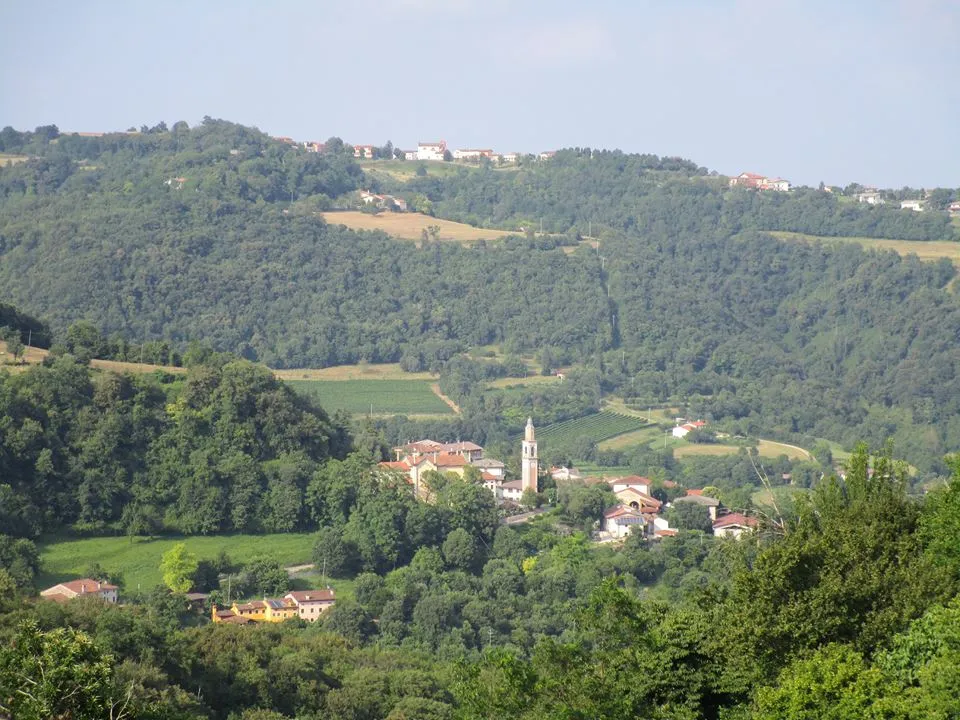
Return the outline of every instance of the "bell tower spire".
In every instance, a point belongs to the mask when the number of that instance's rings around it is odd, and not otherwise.
[[[532,489],[534,492],[538,492],[538,473],[539,469],[537,443],[535,437],[535,429],[531,418],[528,418],[522,443],[522,451],[521,466],[522,470],[521,481],[522,490]]]

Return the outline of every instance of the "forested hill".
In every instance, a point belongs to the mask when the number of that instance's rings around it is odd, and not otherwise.
[[[944,217],[851,205],[818,191],[761,194],[724,188],[723,180],[686,161],[609,152],[560,151],[551,161],[510,170],[463,169],[443,178],[416,177],[391,189],[410,198],[428,197],[439,215],[504,226],[543,221],[545,230],[592,230],[602,238],[600,249],[583,244],[572,253],[575,235],[517,237],[494,244],[400,243],[380,233],[358,233],[324,222],[316,213],[368,183],[353,157],[335,138],[319,155],[272,140],[258,131],[210,118],[194,129],[180,123],[138,134],[83,138],[41,129],[34,133],[0,132],[4,152],[20,152],[33,159],[0,169],[0,284],[4,298],[62,331],[79,318],[134,342],[164,338],[177,346],[194,340],[278,367],[322,366],[360,361],[391,362],[413,355],[435,365],[472,346],[498,343],[508,352],[536,353],[558,365],[575,363],[591,367],[603,388],[643,402],[682,399],[704,414],[747,432],[881,442],[892,436],[911,463],[934,468],[944,452],[960,447],[960,303],[947,287],[955,272],[949,262],[925,264],[888,253],[784,243],[757,231],[781,228],[820,233],[942,238],[951,234]]]
[[[588,148],[561,150],[548,162],[530,162],[518,170],[486,168],[478,171],[441,177],[421,177],[408,183],[406,189],[429,198],[439,215],[472,224],[513,229],[522,226],[539,228],[542,219],[544,231],[587,233],[591,225],[594,231],[606,228],[641,234],[668,230],[728,235],[750,230],[799,232],[824,236],[850,236],[915,240],[956,239],[956,232],[945,213],[903,211],[890,205],[872,206],[815,189],[799,188],[788,193],[762,192],[728,187],[727,177],[712,175],[688,161],[651,155],[630,155],[617,151],[592,151]]]

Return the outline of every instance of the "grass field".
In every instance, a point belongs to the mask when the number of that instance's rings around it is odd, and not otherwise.
[[[403,371],[398,363],[390,364],[361,364],[336,366],[320,369],[298,369],[278,370],[274,371],[275,376],[282,380],[346,381],[351,380],[428,380],[435,381],[440,377],[427,372],[417,373],[408,373]]]
[[[650,445],[658,440],[662,442],[664,432],[657,426],[649,426],[642,429],[625,433],[603,441],[598,444],[599,450],[616,450],[643,445]]]
[[[340,410],[358,414],[391,415],[395,414],[414,415],[451,415],[453,411],[431,388],[431,383],[424,380],[395,380],[374,379],[333,381],[313,380],[287,380],[288,384],[297,392],[309,396],[329,412]]]
[[[461,169],[466,170],[476,169],[475,166],[459,163],[439,161],[399,160],[359,160],[358,165],[370,174],[383,174],[396,179],[406,181],[416,176],[417,168],[422,165],[425,169],[428,176],[445,177],[457,174]]]
[[[710,444],[704,444],[688,443],[674,448],[674,456],[678,458],[697,456],[719,456],[739,453],[741,446]]]
[[[235,563],[245,563],[258,556],[264,555],[286,567],[311,562],[313,542],[311,534],[255,535],[212,536],[156,539],[116,537],[44,541],[38,542],[41,557],[42,569],[37,582],[40,587],[46,587],[65,580],[82,576],[89,566],[96,562],[109,572],[122,572],[127,591],[135,591],[139,585],[144,591],[162,582],[159,566],[162,555],[179,542],[184,542],[189,550],[200,559],[214,559],[223,549]]]
[[[353,230],[379,230],[401,239],[420,241],[423,230],[433,226],[439,226],[439,240],[444,241],[461,242],[465,243],[483,239],[495,240],[515,233],[499,230],[483,229],[464,224],[432,217],[418,213],[396,213],[386,212],[374,215],[357,211],[322,212],[323,219],[330,224],[342,224]]]
[[[499,378],[488,383],[486,387],[499,389],[510,388],[550,385],[556,385],[560,383],[560,379],[555,376],[532,375],[527,377],[521,378],[510,377],[504,378]]]
[[[960,266],[960,242],[948,241],[916,241],[879,239],[860,237],[833,237],[809,235],[801,233],[776,231],[767,233],[782,240],[811,242],[818,241],[826,244],[852,242],[867,248],[892,250],[903,256],[914,254],[921,260],[928,261],[934,261],[946,257],[956,264]]]
[[[0,167],[17,164],[18,163],[24,162],[30,158],[25,155],[21,155],[5,153],[0,153]]]
[[[605,411],[549,425],[537,430],[537,439],[549,445],[557,446],[574,441],[580,438],[586,438],[597,443],[622,434],[642,429],[646,424],[644,420],[640,418]]]
[[[797,446],[776,442],[771,440],[759,439],[757,447],[759,455],[765,457],[776,458],[781,455],[785,455],[792,460],[809,460],[813,457],[808,451]]]

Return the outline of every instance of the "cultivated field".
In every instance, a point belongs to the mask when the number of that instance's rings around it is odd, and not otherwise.
[[[160,370],[174,374],[183,374],[187,372],[187,368],[115,361],[109,360],[94,359],[90,361],[90,367],[120,373],[150,373]],[[49,354],[49,350],[31,347],[26,349],[20,365],[10,365],[12,359],[7,352],[6,344],[0,341],[0,367],[5,367],[14,371],[21,370],[30,365],[40,364]]]
[[[416,176],[417,169],[422,165],[429,176],[444,177],[457,174],[461,170],[475,169],[470,166],[460,163],[438,161],[402,160],[392,160],[361,160],[357,163],[367,172],[373,174],[382,174],[403,181],[409,180]]]
[[[488,383],[486,387],[499,389],[550,385],[556,385],[561,382],[559,378],[555,376],[531,375],[523,378],[509,377],[503,378],[499,378]]]
[[[674,456],[678,458],[697,456],[719,456],[739,453],[741,446],[709,444],[703,444],[689,443],[675,447],[673,451]]]
[[[662,443],[665,432],[655,425],[638,430],[622,434],[609,439],[605,440],[598,444],[599,450],[616,450],[645,445],[650,445],[658,440]]]
[[[640,418],[605,411],[553,424],[537,429],[537,439],[548,445],[558,446],[582,438],[586,438],[597,443],[622,434],[639,430],[646,426],[646,422]]]
[[[361,364],[336,366],[320,369],[296,369],[274,370],[275,377],[285,381],[295,380],[336,381],[357,380],[435,380],[439,377],[428,372],[416,373],[408,373],[402,370],[398,363],[388,364]]]
[[[784,443],[776,442],[771,440],[759,439],[757,447],[760,456],[774,458],[785,455],[792,460],[808,460],[812,459],[811,453],[800,447]]]
[[[43,569],[37,582],[40,587],[46,587],[68,579],[79,577],[96,561],[108,572],[122,572],[127,592],[133,592],[139,587],[146,591],[163,582],[159,567],[162,556],[178,542],[185,542],[188,549],[200,559],[215,559],[221,551],[225,551],[234,563],[246,563],[258,556],[267,556],[284,566],[311,563],[313,540],[311,534],[274,534],[257,536],[248,535],[212,536],[156,539],[116,537],[38,542]]]
[[[328,412],[339,410],[357,414],[390,415],[398,414],[409,415],[450,415],[454,411],[432,390],[430,382],[422,380],[345,380],[335,381],[313,380],[288,380],[288,384],[297,392],[312,398]]]
[[[859,244],[866,248],[892,250],[903,256],[914,254],[922,261],[934,261],[944,257],[949,258],[955,264],[960,265],[960,242],[948,241],[916,241],[879,239],[860,237],[833,237],[809,235],[801,233],[776,231],[767,233],[782,240],[811,242],[818,241],[826,244],[851,242]]]
[[[516,233],[499,230],[483,229],[464,224],[432,217],[418,213],[401,213],[385,212],[375,215],[354,211],[336,211],[321,213],[327,223],[344,225],[353,230],[379,230],[397,238],[417,241],[421,240],[423,231],[433,226],[439,226],[439,240],[465,243],[481,240],[496,240]]]

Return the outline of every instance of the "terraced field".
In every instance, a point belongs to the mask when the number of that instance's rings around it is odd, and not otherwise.
[[[649,424],[641,418],[604,411],[554,424],[537,429],[537,439],[548,446],[558,446],[569,443],[581,438],[588,438],[593,442],[598,443],[625,433],[632,432],[642,429]]]
[[[288,384],[297,392],[305,395],[314,400],[330,413],[340,409],[353,414],[393,415],[451,415],[454,411],[432,390],[430,381],[418,380],[286,380]]]

